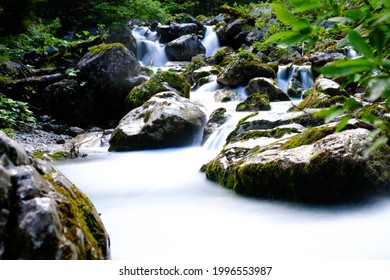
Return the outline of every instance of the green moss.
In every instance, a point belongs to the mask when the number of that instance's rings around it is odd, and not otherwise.
[[[228,47],[223,47],[216,51],[216,53],[209,59],[209,63],[212,65],[226,66],[227,65],[234,60],[234,55],[233,57],[234,51],[232,48]]]
[[[186,80],[184,76],[173,71],[164,71],[156,73],[148,80],[144,82],[140,85],[133,88],[126,98],[127,104],[128,102],[129,109],[133,109],[142,105],[154,95],[160,92],[168,91],[171,88],[178,90],[183,97],[189,98],[189,95],[191,86]]]
[[[44,154],[46,154],[51,158],[56,160],[61,159],[65,159],[70,157],[71,155],[71,153],[66,151],[58,151],[54,153],[48,153],[41,151],[37,151],[32,153],[35,158],[42,158]]]
[[[186,68],[184,72],[192,72],[201,68],[202,67],[207,66],[207,64],[205,60],[203,59],[203,55],[198,55],[194,57],[193,57],[190,63]]]
[[[238,104],[236,108],[236,111],[266,111],[271,109],[270,104],[269,98],[267,94],[255,93],[251,93],[245,101]]]
[[[343,96],[336,96],[332,97],[326,94],[315,91],[317,90],[312,89],[307,91],[307,95],[308,94],[306,98],[291,110],[292,111],[302,111],[306,109],[307,108],[326,108],[331,106],[332,105],[336,104],[340,104],[347,100],[347,97]]]
[[[389,112],[388,111],[382,104],[378,104],[374,103],[367,106],[365,106],[357,110],[353,113],[353,117],[359,119],[363,119],[368,116],[372,116],[380,118],[383,118],[384,114]]]
[[[329,127],[326,126],[322,127],[316,127],[307,129],[306,131],[300,134],[294,136],[288,141],[284,144],[281,147],[282,150],[292,149],[303,145],[308,145],[313,143],[325,137],[326,136],[334,133],[335,129],[334,127]]]
[[[104,53],[106,51],[115,47],[119,47],[122,51],[124,54],[125,52],[125,46],[121,43],[114,43],[106,44],[104,43],[99,45],[91,47],[90,50],[92,53],[96,55]]]
[[[106,248],[107,244],[106,235],[101,223],[97,221],[94,215],[94,207],[88,198],[73,185],[69,189],[59,183],[48,174],[43,177],[48,180],[54,187],[56,191],[66,197],[67,201],[57,201],[59,217],[62,225],[64,228],[64,234],[72,243],[77,244],[80,251],[79,259],[104,259],[107,254]],[[84,236],[84,240],[80,240],[80,235],[77,229],[81,229]]]

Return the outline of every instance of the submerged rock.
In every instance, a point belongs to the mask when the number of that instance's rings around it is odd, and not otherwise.
[[[0,131],[0,259],[106,259],[110,258],[108,235],[100,218],[95,208],[89,199],[73,184],[62,174],[52,166],[43,160],[30,158],[23,148]]]
[[[110,145],[109,151],[124,151],[178,147],[187,146],[200,141],[201,131],[206,121],[206,116],[202,109],[201,105],[193,102],[173,92],[163,92],[155,95],[141,106],[129,112],[120,122],[118,126],[114,131],[109,141]]]

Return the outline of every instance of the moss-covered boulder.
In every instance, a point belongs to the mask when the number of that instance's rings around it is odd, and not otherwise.
[[[165,51],[169,59],[175,61],[190,61],[194,56],[207,53],[205,48],[199,39],[194,33],[190,35],[185,35],[178,38],[168,43],[165,47]]]
[[[125,151],[166,148],[188,146],[201,141],[201,131],[206,121],[206,116],[201,105],[193,102],[173,92],[163,92],[155,95],[141,106],[129,112],[120,122],[114,131],[109,141],[110,144],[109,151]]]
[[[203,131],[203,136],[202,143],[205,143],[212,133],[214,132],[220,127],[227,121],[231,118],[231,116],[227,111],[225,108],[219,108],[214,111],[213,111],[208,120]]]
[[[312,89],[307,92],[307,96],[300,103],[293,107],[289,110],[295,112],[299,111],[303,111],[310,108],[312,109],[319,108],[327,108],[333,105],[337,104],[341,104],[348,98],[343,95],[330,96],[330,95],[323,93],[319,92],[314,89]]]
[[[216,51],[216,52],[210,59],[209,57],[208,63],[211,65],[218,65],[223,67],[226,66],[233,61],[235,57],[235,53],[233,49],[230,47],[224,46]]]
[[[250,94],[258,92],[263,93],[268,95],[270,101],[286,101],[290,100],[289,96],[279,87],[273,79],[265,78],[260,78],[254,78],[250,80],[248,84],[245,88],[246,94]]]
[[[109,238],[97,211],[91,201],[72,183],[56,169],[45,161],[30,157],[23,148],[0,131],[0,249],[0,259],[26,259],[30,260],[41,259],[110,259]]]
[[[390,189],[390,153],[388,148],[378,152],[367,158],[364,154],[369,145],[368,138],[370,131],[362,128],[358,128],[330,134],[326,133],[310,144],[305,143],[290,149],[281,149],[275,142],[269,143],[264,143],[259,140],[252,140],[251,146],[242,147],[229,145],[212,161],[205,168],[207,178],[216,182],[241,194],[274,200],[283,200],[308,204],[323,205],[346,204],[367,201],[374,195],[389,193]]]
[[[260,63],[260,61],[256,59],[252,59],[238,58],[233,61],[227,66],[223,70],[218,76],[217,80],[220,84],[231,87],[246,86],[251,79],[258,77],[272,78],[273,80],[275,77],[275,72],[272,68],[265,64]]]
[[[154,95],[161,92],[170,91],[174,91],[181,96],[189,99],[190,90],[191,86],[186,80],[184,76],[174,71],[164,71],[162,72],[158,72],[151,76],[151,78],[140,85],[133,88],[127,96],[126,100],[128,107],[130,110],[138,107],[142,105]]]
[[[102,44],[91,48],[89,52],[81,59],[77,66],[77,78],[79,83],[93,92],[96,105],[95,115],[104,120],[120,119],[126,112],[126,108],[125,99],[127,95],[132,88],[132,84],[129,82],[129,78],[140,74],[141,68],[139,63],[135,56],[123,44],[117,43],[111,44]]]
[[[237,105],[236,110],[237,111],[263,111],[267,111],[271,109],[269,98],[267,94],[257,93],[252,93],[242,102]]]

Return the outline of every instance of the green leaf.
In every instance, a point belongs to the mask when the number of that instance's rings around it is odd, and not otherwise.
[[[272,6],[279,20],[286,25],[293,26],[296,21],[296,19],[292,13],[290,13],[286,8],[285,9],[281,3],[272,3]]]
[[[329,77],[346,76],[371,70],[374,68],[374,64],[363,57],[355,59],[351,59],[337,60],[321,68],[316,68],[317,71],[322,74]]]
[[[360,35],[359,33],[354,30],[350,30],[348,33],[348,37],[351,44],[356,51],[361,54],[367,58],[374,61],[375,57],[370,47]]]
[[[312,28],[309,20],[305,18],[301,18],[299,19],[294,23],[293,28],[296,32],[297,31],[304,29],[310,28],[310,29]]]
[[[289,37],[293,36],[293,35],[297,34],[297,32],[292,30],[288,30],[283,32],[277,33],[269,37],[264,43],[265,44],[272,42]]]
[[[382,96],[390,93],[390,77],[388,76],[380,76],[378,77],[374,77],[369,80],[368,85],[367,94],[369,102],[370,101],[374,101],[381,97]]]
[[[387,144],[387,143],[389,139],[384,135],[382,135],[373,142],[369,148],[365,151],[365,155],[366,157],[368,156],[374,152],[380,149],[383,145]]]
[[[348,123],[348,122],[350,118],[349,116],[344,116],[340,121],[337,126],[335,131],[338,132],[342,131]]]
[[[361,105],[355,98],[348,98],[348,99],[344,101],[343,105],[343,109],[346,111],[352,112],[353,111],[362,106]]]
[[[333,18],[329,18],[328,21],[339,23],[351,23],[354,21],[349,18],[345,17],[331,17]]]
[[[306,36],[299,33],[297,33],[285,38],[279,42],[278,46],[282,48],[285,48],[296,43],[301,42],[303,41]]]
[[[344,13],[347,18],[351,19],[356,22],[358,22],[367,15],[359,8],[357,8],[355,9],[346,10],[345,13]]]
[[[376,55],[377,55],[378,62],[380,65],[383,55],[383,49],[385,42],[384,37],[385,39],[386,35],[380,28],[375,28],[370,32],[369,37],[370,43],[377,51]]]
[[[296,12],[302,12],[313,9],[321,8],[321,1],[319,0],[290,0],[291,5],[295,8]]]

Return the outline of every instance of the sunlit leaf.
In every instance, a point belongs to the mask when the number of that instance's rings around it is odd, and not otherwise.
[[[354,21],[349,18],[345,17],[331,17],[333,18],[329,18],[328,21],[332,22],[341,23],[345,23],[352,22]]]
[[[359,53],[363,55],[367,58],[374,61],[375,57],[370,47],[360,35],[359,33],[354,30],[350,30],[348,33],[348,37],[351,44],[355,50]]]
[[[296,12],[302,12],[313,9],[321,8],[321,1],[319,0],[290,0],[291,5],[295,8]]]
[[[316,70],[322,74],[323,74],[330,77],[342,76],[346,76],[366,71],[373,69],[374,65],[373,63],[362,57],[363,58],[351,59],[337,60],[321,68],[316,68]]]
[[[374,28],[370,33],[369,37],[370,43],[377,51],[376,55],[377,55],[379,62],[382,60],[383,53],[383,49],[385,42],[384,38],[385,38],[386,35],[385,34],[380,28]]]
[[[296,19],[292,13],[285,8],[284,8],[282,4],[278,3],[272,3],[272,6],[279,20],[283,23],[290,26],[293,26],[296,21]]]
[[[343,130],[348,123],[348,122],[350,118],[349,116],[344,116],[340,121],[337,126],[336,128],[336,132],[339,132]]]
[[[282,39],[287,38],[285,37],[290,37],[294,35],[299,34],[297,32],[292,30],[288,30],[283,32],[277,33],[269,37],[264,43],[265,44],[276,41]]]
[[[295,33],[297,34],[294,34],[281,40],[278,45],[279,47],[284,48],[285,48],[293,44],[300,42],[304,41],[303,40],[306,36],[299,33]]]

